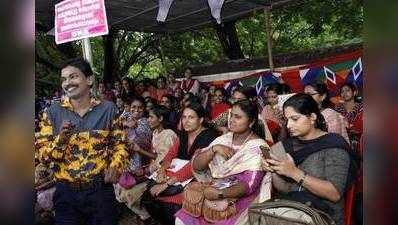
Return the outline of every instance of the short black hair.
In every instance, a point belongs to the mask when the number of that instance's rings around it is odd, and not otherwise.
[[[310,86],[315,89],[316,93],[317,91],[320,96],[324,95],[326,96],[324,100],[322,101],[321,106],[322,109],[330,108],[334,108],[334,104],[332,103],[330,99],[330,95],[326,84],[322,82],[316,82],[308,84],[305,86]]]
[[[350,88],[352,92],[354,92],[358,90],[357,86],[353,83],[343,83],[345,84],[341,85],[339,90],[340,92],[341,94],[341,92],[343,88],[343,87],[347,87]]]
[[[224,88],[220,87],[217,87],[214,91],[214,93],[218,91],[221,92],[221,93],[224,97],[228,97],[228,93],[227,92]]]
[[[70,59],[64,62],[61,67],[61,70],[69,66],[70,66],[74,67],[78,69],[87,77],[94,75],[91,67],[89,63],[84,59],[80,57],[79,57],[77,58]]]
[[[270,84],[265,88],[266,92],[271,91],[275,92],[277,95],[281,95],[282,93],[282,89],[280,84],[278,83],[272,83],[274,84]]]
[[[184,109],[188,108],[196,112],[197,116],[200,118],[206,118],[207,114],[206,110],[204,108],[200,103],[196,101],[193,101]]]
[[[148,110],[157,116],[158,118],[162,117],[163,118],[162,123],[161,123],[164,129],[172,129],[173,127],[173,126],[170,120],[170,115],[171,111],[164,106],[160,105],[155,105],[152,109]]]
[[[169,94],[166,94],[162,96],[162,98],[164,97],[168,99],[170,103],[170,104],[171,107],[169,108],[176,109],[177,105],[176,102],[177,104],[177,100],[173,95]]]
[[[282,94],[288,94],[292,93],[292,91],[291,87],[287,84],[286,83],[282,83],[281,85],[280,83],[281,89]]]
[[[323,131],[328,131],[327,125],[325,120],[320,110],[316,101],[310,95],[302,93],[297,93],[286,100],[283,105],[283,109],[284,113],[287,107],[291,107],[297,112],[304,115],[309,116],[313,113],[317,116],[317,118],[315,124],[315,128],[317,128]]]
[[[194,111],[196,111],[195,112],[199,118],[203,118],[202,126],[208,128],[212,128],[212,124],[209,123],[209,119],[208,112],[199,102],[195,101],[191,101],[183,110],[183,111],[186,109],[190,109]],[[195,97],[197,97],[196,95]]]
[[[264,127],[261,126],[258,117],[259,112],[258,107],[256,104],[256,101],[248,99],[242,99],[240,100],[239,100],[233,104],[233,107],[237,106],[238,107],[246,114],[249,119],[250,122],[253,122],[253,126],[250,128],[255,134],[261,138],[265,139]]]
[[[145,106],[146,104],[146,102],[144,98],[140,96],[135,96],[131,98],[130,101],[132,103],[136,101],[140,102],[141,104]]]
[[[242,94],[248,99],[252,99],[257,96],[256,92],[256,89],[253,87],[248,87],[238,86],[232,93],[236,92],[240,92]]]
[[[192,103],[196,103],[200,104],[201,100],[200,97],[193,95],[189,96],[185,101],[186,102]]]

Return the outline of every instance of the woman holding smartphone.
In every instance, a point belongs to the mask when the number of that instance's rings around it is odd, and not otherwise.
[[[287,153],[285,157],[277,156],[271,150],[271,158],[265,160],[265,169],[272,172],[272,179],[273,185],[280,195],[279,197],[304,203],[311,202],[314,207],[327,213],[331,216],[338,225],[343,225],[343,216],[344,194],[347,187],[347,183],[353,182],[355,167],[348,152],[349,146],[343,137],[337,134],[327,132],[326,124],[316,102],[310,95],[304,94],[296,94],[287,100],[283,106],[283,111],[287,121],[287,127],[290,133],[291,137],[283,141],[282,144]]]

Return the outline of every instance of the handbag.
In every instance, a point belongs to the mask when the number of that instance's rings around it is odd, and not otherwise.
[[[278,199],[283,199],[302,203],[308,205],[309,205],[313,208],[317,209],[329,214],[333,214],[334,213],[333,209],[328,206],[321,198],[309,192],[305,191],[290,191],[292,192],[276,194],[275,198]]]
[[[205,199],[204,201],[203,208],[203,215],[205,219],[209,222],[214,223],[221,220],[225,220],[228,219],[237,214],[237,211],[236,206],[233,200],[226,199],[218,200],[209,200]]]
[[[320,210],[314,208],[309,205],[294,201],[287,200],[283,199],[271,199],[262,203],[252,204],[249,210],[249,225],[259,225],[263,224],[272,225],[334,225],[336,224],[327,213],[323,212]]]
[[[204,192],[203,194],[204,187],[205,186],[198,182],[193,182],[189,184],[188,184],[184,191],[184,200],[182,206],[183,209],[190,215],[194,217],[200,217],[202,214],[202,210],[204,199]]]
[[[229,199],[211,200],[205,199],[203,191],[207,185],[197,182],[193,182],[188,185],[184,191],[184,199],[182,208],[190,215],[196,217],[203,216],[206,221],[213,223],[222,220],[228,219],[237,214],[237,210],[234,201]]]

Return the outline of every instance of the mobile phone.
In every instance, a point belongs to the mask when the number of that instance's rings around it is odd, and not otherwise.
[[[261,145],[260,148],[264,158],[266,159],[270,159],[271,158],[270,154],[270,150],[271,150],[269,147]]]
[[[283,160],[286,159],[287,155],[284,147],[282,143],[283,142],[279,142],[275,144],[271,147],[270,153],[274,156],[279,160]]]

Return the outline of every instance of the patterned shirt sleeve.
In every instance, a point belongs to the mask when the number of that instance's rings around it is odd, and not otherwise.
[[[110,166],[119,170],[122,171],[127,167],[128,158],[129,154],[127,150],[127,136],[126,132],[121,129],[121,121],[115,118],[112,122],[112,128],[110,134],[110,138],[111,140],[109,148],[112,149],[112,154],[111,159]]]
[[[62,151],[62,147],[59,141],[59,134],[55,138],[53,132],[53,127],[48,115],[47,112],[43,112],[41,120],[39,124],[40,130],[37,134],[35,138],[35,157],[40,163],[47,164],[54,160],[62,159],[64,155],[64,151]]]

